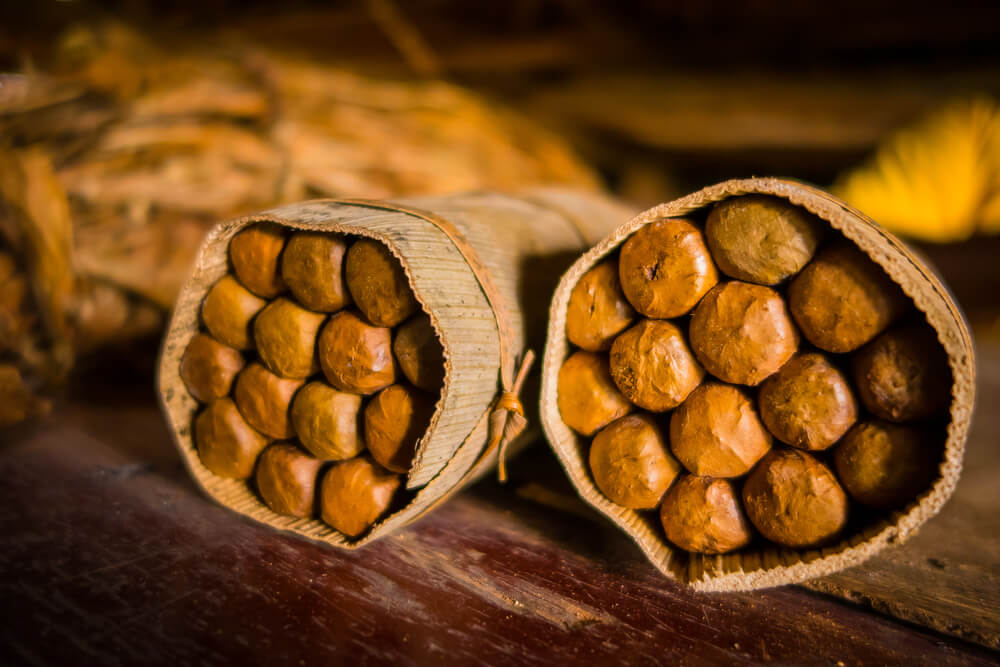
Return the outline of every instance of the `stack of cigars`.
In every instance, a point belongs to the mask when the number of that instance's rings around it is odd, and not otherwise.
[[[360,537],[395,507],[405,504],[401,489],[404,474],[409,471],[418,441],[430,423],[444,380],[443,349],[430,320],[415,297],[401,263],[382,242],[372,238],[328,232],[291,230],[272,223],[259,223],[242,230],[231,239],[228,250],[229,272],[211,287],[200,306],[201,330],[191,338],[181,358],[180,375],[188,391],[201,404],[192,429],[198,456],[206,468],[220,477],[244,480],[274,513],[303,518],[316,516],[348,537]]]
[[[618,250],[584,274],[570,292],[565,335],[576,348],[558,371],[558,410],[564,423],[589,441],[589,468],[597,488],[613,503],[642,512],[657,512],[666,540],[689,553],[730,554],[761,540],[792,549],[823,547],[849,531],[849,524],[904,508],[930,486],[941,462],[952,382],[947,356],[933,329],[881,267],[822,220],[782,198],[746,194],[716,203],[703,218],[668,218],[641,227]]]

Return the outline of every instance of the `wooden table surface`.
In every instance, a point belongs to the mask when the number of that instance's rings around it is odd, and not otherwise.
[[[513,461],[511,483],[481,482],[407,529],[358,552],[342,552],[258,525],[210,502],[197,491],[180,464],[149,386],[88,379],[58,404],[51,418],[3,432],[0,458],[0,665],[35,664],[407,664],[718,664],[772,662],[787,664],[991,664],[1000,662],[1000,362],[1000,321],[991,316],[977,320],[980,395],[961,484],[947,507],[914,538],[863,565],[809,584],[751,593],[697,594],[662,578],[628,539],[577,500],[546,446],[539,445]]]

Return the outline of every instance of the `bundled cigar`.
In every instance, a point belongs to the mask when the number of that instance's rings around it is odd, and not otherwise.
[[[974,357],[965,319],[937,277],[898,240],[827,193],[779,178],[728,181],[640,214],[599,243],[569,269],[554,294],[542,379],[542,422],[547,435],[576,488],[585,499],[627,532],[666,576],[705,590],[751,589],[805,580],[861,562],[889,543],[903,540],[943,506],[957,482],[974,399]]]
[[[548,189],[512,196],[486,193],[402,201],[318,200],[276,209],[216,226],[200,249],[192,275],[182,291],[163,346],[159,372],[160,396],[182,457],[195,480],[219,503],[265,523],[346,548],[358,547],[416,519],[535,435],[519,395],[531,365],[533,347],[542,343],[548,297],[562,272],[579,252],[629,216],[614,202],[592,195]]]

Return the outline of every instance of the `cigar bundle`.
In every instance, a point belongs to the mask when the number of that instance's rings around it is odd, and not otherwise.
[[[270,525],[346,548],[358,547],[412,521],[498,462],[508,448],[526,444],[532,434],[519,394],[531,365],[532,347],[542,343],[549,296],[562,272],[583,250],[630,215],[621,205],[595,195],[549,189],[506,195],[487,193],[390,201],[319,200],[278,208],[216,226],[201,247],[191,276],[181,293],[162,348],[159,372],[160,398],[186,466],[205,492],[225,506]]]
[[[640,214],[596,245],[569,269],[553,296],[542,378],[541,417],[545,433],[581,496],[630,535],[663,574],[702,590],[754,589],[806,580],[859,563],[891,543],[903,541],[942,507],[957,483],[974,400],[974,357],[967,325],[944,285],[908,248],[855,209],[812,187],[778,178],[727,181]]]

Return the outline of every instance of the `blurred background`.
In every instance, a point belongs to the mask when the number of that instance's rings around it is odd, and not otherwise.
[[[47,398],[100,352],[104,371],[109,350],[146,379],[157,337],[202,234],[212,222],[286,201],[322,196],[376,197],[548,184],[607,189],[640,209],[726,178],[767,175],[792,176],[828,188],[913,242],[939,266],[967,311],[996,331],[1000,198],[1000,3],[697,1],[616,3],[593,0],[513,0],[500,4],[443,0],[266,3],[217,0],[158,2],[129,0],[4,3],[0,14],[0,425],[47,410]]]

